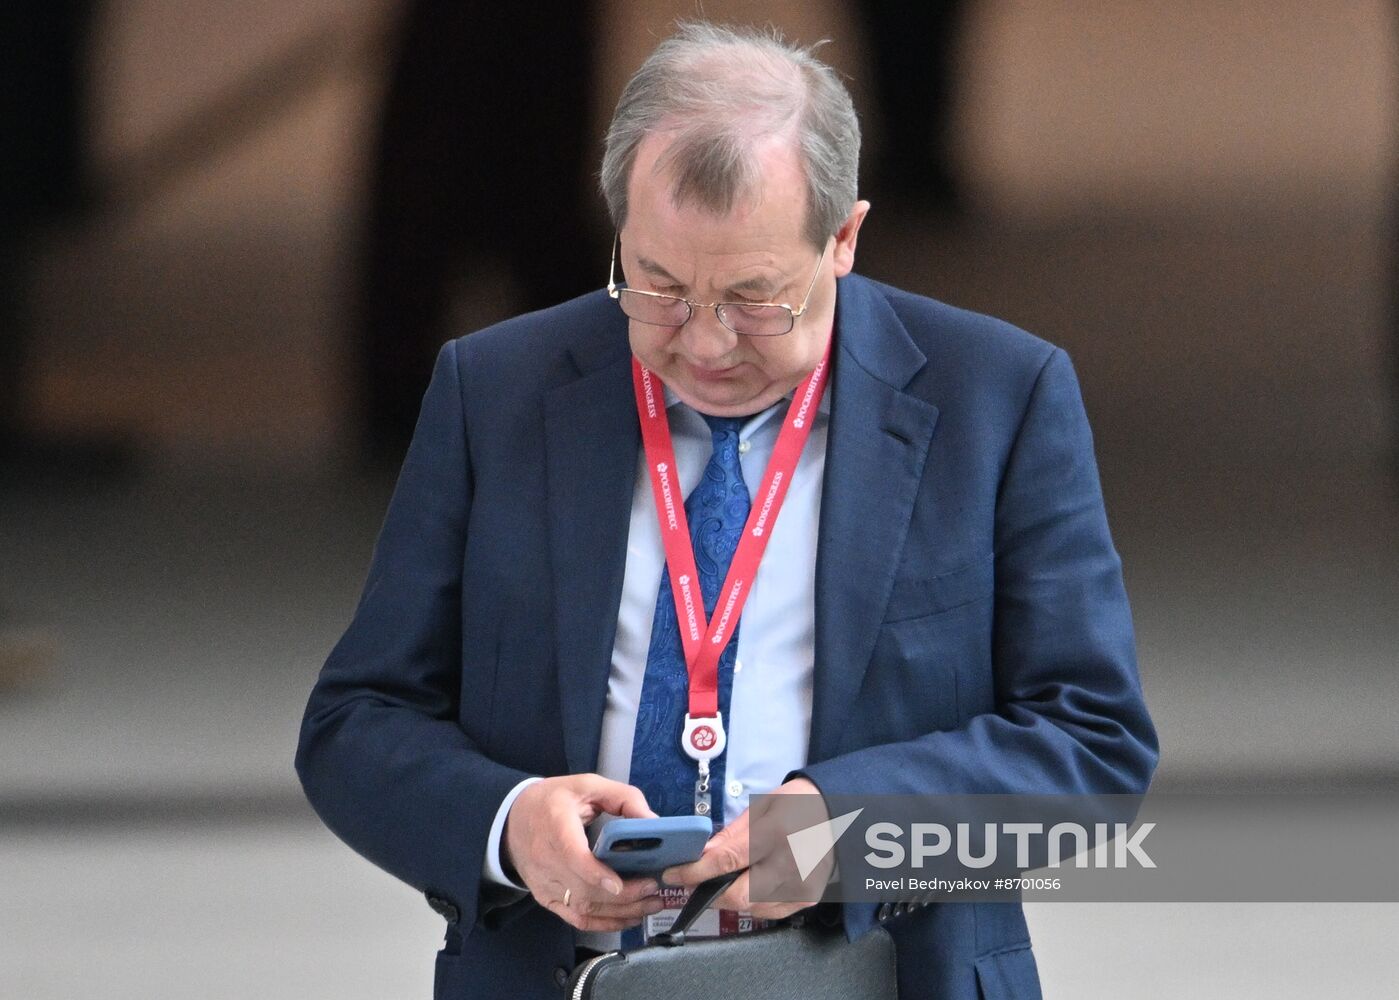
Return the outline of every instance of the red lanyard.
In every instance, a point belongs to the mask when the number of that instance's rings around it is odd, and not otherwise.
[[[717,602],[715,620],[707,622],[683,503],[660,380],[633,358],[634,387],[643,440],[689,676],[689,716],[684,738],[686,753],[700,761],[719,755],[725,742],[718,706],[718,661],[736,626],[804,445],[810,433],[829,372],[829,343],[821,361],[795,392]],[[692,722],[700,719],[714,723],[718,729]]]

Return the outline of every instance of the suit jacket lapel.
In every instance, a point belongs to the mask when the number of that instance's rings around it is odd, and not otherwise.
[[[820,519],[816,581],[816,622],[813,714],[808,758],[812,763],[836,755],[845,717],[858,694],[889,598],[938,413],[937,407],[902,391],[926,361],[887,302],[867,281],[851,275],[839,282],[831,412]]]
[[[546,448],[559,690],[565,751],[569,774],[595,771],[625,567],[628,530],[640,439],[632,395],[630,356],[623,329],[619,339],[624,351],[606,350],[611,357],[599,367],[550,392],[546,399]],[[579,368],[599,362],[581,350],[574,355]]]

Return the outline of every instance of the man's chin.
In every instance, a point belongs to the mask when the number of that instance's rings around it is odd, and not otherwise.
[[[770,404],[762,390],[754,390],[741,384],[707,383],[696,385],[690,382],[678,380],[670,386],[682,402],[701,413],[712,416],[725,417],[738,417],[751,415],[766,409]]]

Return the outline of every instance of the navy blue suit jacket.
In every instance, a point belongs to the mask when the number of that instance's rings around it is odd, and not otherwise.
[[[621,590],[639,443],[625,318],[600,291],[444,345],[352,621],[326,663],[306,709],[296,764],[307,795],[328,826],[363,856],[426,894],[451,925],[436,969],[438,997],[560,997],[556,971],[574,964],[574,932],[531,900],[516,901],[480,878],[489,828],[505,793],[524,777],[594,770]],[[813,715],[806,775],[826,793],[1131,793],[1144,791],[1157,760],[1156,738],[1139,690],[1129,609],[1102,504],[1090,434],[1073,369],[1064,352],[1007,324],[850,275],[838,281],[831,419],[819,533]],[[1038,997],[1037,975],[1021,907],[1003,903],[937,903],[890,920],[903,998]],[[874,925],[875,905],[846,905],[844,923],[852,937]]]

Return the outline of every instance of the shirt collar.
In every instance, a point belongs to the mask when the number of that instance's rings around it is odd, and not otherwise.
[[[744,436],[750,435],[770,420],[786,412],[795,394],[793,390],[767,408],[744,419],[740,434]],[[693,408],[689,407],[678,398],[669,387],[663,384],[665,404],[668,412],[678,406],[688,411],[698,414]],[[817,412],[829,418],[831,393],[828,385],[821,398]]]

